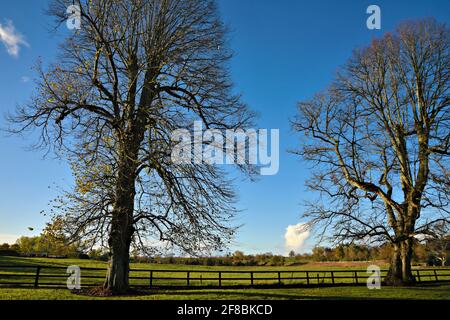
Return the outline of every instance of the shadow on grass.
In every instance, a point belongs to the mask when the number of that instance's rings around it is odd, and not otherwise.
[[[325,292],[322,295],[318,294],[309,294],[305,291],[297,293],[279,293],[272,291],[265,292],[260,288],[259,292],[248,291],[256,288],[247,288],[247,290],[223,289],[206,289],[200,290],[197,288],[170,291],[166,289],[140,290],[138,294],[123,295],[122,297],[129,298],[140,296],[156,296],[163,300],[172,300],[174,296],[184,297],[189,300],[203,299],[204,295],[214,300],[219,299],[239,299],[243,298],[261,300],[403,300],[416,299],[413,297],[401,297],[401,290],[431,290],[436,293],[443,293],[448,294],[448,286],[443,287],[439,284],[433,284],[426,284],[421,286],[407,287],[401,287],[395,288],[400,290],[398,297],[394,296],[376,297],[369,297],[353,295]],[[348,286],[339,287],[335,285],[334,289],[338,291],[341,288],[348,288]]]
[[[171,300],[175,296],[181,296],[189,300],[205,299],[202,296],[210,296],[212,300],[222,299],[226,300],[246,298],[250,300],[393,300],[389,298],[351,297],[353,296],[325,295],[303,295],[268,292],[250,292],[231,290],[225,290],[221,291],[213,290],[207,290],[197,291],[187,290],[185,291],[149,291],[145,293],[141,292],[138,296],[157,296],[163,300]],[[123,297],[133,298],[136,295],[124,295]]]
[[[335,287],[331,290],[327,289],[311,290],[306,289],[298,291],[286,291],[274,289],[270,290],[251,288],[245,290],[229,289],[200,289],[194,288],[181,290],[153,289],[137,289],[125,294],[119,296],[101,297],[108,300],[118,298],[130,300],[137,299],[180,300],[230,300],[240,299],[259,300],[357,300],[363,301],[378,300],[401,300],[444,299],[450,299],[449,289],[449,285],[428,284],[423,286],[388,288],[394,290],[379,291],[370,293],[359,289],[354,291],[347,287]],[[50,289],[56,289],[73,294],[73,299],[76,296],[90,298],[99,298],[100,296],[91,294],[87,289],[72,292],[67,289],[47,287]],[[33,291],[37,293],[46,287],[33,288],[27,287],[21,287],[21,289],[28,289],[30,296],[33,296]]]

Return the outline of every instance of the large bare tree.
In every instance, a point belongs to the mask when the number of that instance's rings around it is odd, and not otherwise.
[[[441,266],[443,267],[447,265],[447,262],[450,255],[450,225],[443,223],[437,223],[433,228],[433,232],[432,236],[427,238],[425,242],[425,247],[428,252],[429,250],[430,256],[434,259],[433,264],[435,261],[439,261]]]
[[[298,107],[298,116],[293,122],[294,129],[303,133],[302,147],[298,152],[306,160],[314,163],[313,174],[308,183],[310,189],[320,192],[320,199],[309,203],[305,216],[315,225],[336,241],[386,241],[392,244],[394,252],[386,282],[393,284],[410,283],[414,281],[411,269],[412,247],[415,239],[427,234],[433,234],[433,226],[437,223],[449,223],[450,177],[449,157],[450,135],[450,104],[449,87],[450,55],[449,28],[432,20],[404,22],[395,33],[373,41],[369,47],[355,51],[353,56],[330,87],[309,101],[301,102]]]
[[[170,161],[170,153],[174,143],[171,139],[171,132],[180,127],[188,127],[194,119],[200,119],[207,128],[244,128],[249,125],[253,115],[232,91],[227,66],[231,54],[226,45],[225,29],[218,16],[214,0],[79,0],[75,1],[55,0],[49,11],[60,22],[65,24],[67,17],[66,8],[74,3],[81,8],[81,29],[70,35],[61,47],[58,62],[46,68],[41,67],[35,96],[30,103],[19,109],[13,120],[17,125],[16,132],[31,128],[41,129],[39,145],[50,146],[69,159],[73,165],[76,184],[74,192],[64,198],[60,212],[72,226],[71,233],[95,242],[104,240],[107,232],[110,260],[105,288],[115,292],[128,290],[129,258],[130,245],[135,242],[146,244],[144,236],[174,243],[186,250],[191,251],[220,246],[234,231],[227,223],[234,213],[233,203],[234,193],[222,172],[212,165],[194,164],[175,164]]]

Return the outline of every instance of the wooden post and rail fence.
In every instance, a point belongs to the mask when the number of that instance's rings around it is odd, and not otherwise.
[[[365,270],[269,270],[211,270],[193,269],[189,270],[153,269],[130,269],[130,286],[135,287],[157,288],[180,287],[214,287],[218,288],[268,286],[318,286],[365,285],[368,278],[374,276]],[[66,273],[68,266],[18,265],[0,265],[0,287],[10,286],[45,287],[66,287],[69,274]],[[450,282],[450,268],[421,268],[412,270],[417,282],[421,283],[438,282]],[[97,286],[104,280],[106,269],[102,268],[86,268],[80,267],[82,287]],[[381,270],[381,282],[388,270]]]

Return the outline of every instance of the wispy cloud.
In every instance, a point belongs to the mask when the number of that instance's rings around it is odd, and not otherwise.
[[[28,83],[30,80],[31,79],[27,76],[23,76],[22,75],[21,80],[23,83]]]
[[[308,225],[303,223],[299,223],[295,225],[289,225],[286,229],[285,236],[285,247],[287,251],[293,250],[297,252],[301,252],[304,248],[305,242],[310,235],[310,231],[307,226]]]
[[[11,56],[18,57],[21,45],[29,46],[25,40],[22,34],[16,31],[12,21],[8,20],[5,25],[0,24],[0,40],[5,46],[7,51]]]

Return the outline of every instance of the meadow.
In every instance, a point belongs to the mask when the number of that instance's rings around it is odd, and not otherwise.
[[[151,300],[166,299],[170,300],[215,299],[443,299],[450,300],[450,283],[441,283],[425,282],[434,279],[435,275],[433,271],[421,271],[422,283],[416,286],[396,288],[384,286],[379,290],[369,290],[364,284],[368,275],[366,271],[368,263],[310,263],[302,265],[279,267],[227,267],[137,263],[131,263],[131,285],[144,289],[139,295],[111,297],[96,297],[81,295],[64,288],[67,278],[65,267],[72,265],[81,266],[81,282],[83,287],[101,285],[101,279],[105,274],[106,262],[90,260],[10,257],[0,257],[0,281],[12,283],[10,285],[0,284],[0,299],[5,300],[31,299],[38,300],[120,299]],[[39,277],[39,288],[33,288],[36,268],[25,268],[20,266],[37,266],[62,267],[57,269],[41,269]],[[349,270],[357,270],[359,286],[353,285],[355,281],[351,277],[347,279]],[[437,270],[449,276],[441,276],[439,280],[450,280],[450,270]],[[250,286],[249,271],[257,271],[253,276],[254,286]],[[307,280],[303,278],[307,270],[309,274],[310,287],[304,286]],[[149,270],[153,270],[152,288],[149,287]],[[190,274],[190,287],[185,289],[187,272]],[[332,281],[330,275],[333,270],[335,286],[330,286]],[[216,287],[220,276],[223,288]],[[282,279],[282,286],[277,287],[279,275]],[[3,268],[7,265],[13,265],[15,268]],[[386,269],[386,265],[380,264],[381,269]],[[102,268],[102,270],[92,270],[88,268]],[[18,286],[20,282],[30,284]]]

